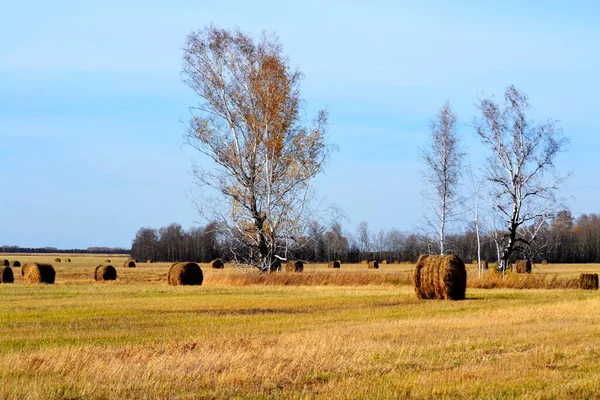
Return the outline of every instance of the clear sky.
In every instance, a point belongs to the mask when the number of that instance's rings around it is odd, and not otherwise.
[[[559,157],[559,168],[574,175],[564,190],[574,214],[599,212],[600,101],[600,4],[596,1],[316,1],[290,2],[274,1],[25,1],[5,1],[0,12],[0,208],[0,245],[75,247],[102,246],[128,247],[140,226],[158,227],[177,221],[187,228],[199,220],[191,199],[195,194],[190,173],[193,151],[182,144],[188,107],[196,100],[180,78],[182,47],[187,34],[212,22],[223,28],[237,28],[256,35],[265,30],[276,32],[293,65],[304,71],[303,93],[309,117],[324,106],[330,111],[330,140],[339,146],[325,174],[316,181],[317,196],[344,209],[351,220],[345,226],[352,231],[361,219],[369,222],[371,229],[412,229],[423,213],[420,190],[418,147],[424,143],[429,120],[446,99],[451,101],[460,118],[462,133],[473,162],[481,161],[481,149],[470,126],[478,95],[501,95],[505,86],[512,84],[529,95],[535,119],[557,118],[571,141],[570,150]]]

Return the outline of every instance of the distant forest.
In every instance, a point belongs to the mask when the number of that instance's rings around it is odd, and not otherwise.
[[[5,253],[33,253],[37,254],[52,253],[84,254],[129,254],[131,250],[120,248],[98,247],[90,247],[86,249],[60,249],[52,247],[35,248],[5,245],[0,247],[0,252]]]
[[[345,263],[355,263],[364,260],[415,262],[420,254],[435,253],[436,243],[434,238],[397,230],[371,232],[366,222],[361,222],[354,233],[345,231],[339,224],[327,227],[314,220],[306,228],[305,235],[279,247],[287,250],[277,256],[289,259],[297,259],[309,262],[326,262],[337,259]],[[227,260],[247,257],[246,250],[230,238],[218,235],[215,224],[185,230],[177,222],[159,229],[141,228],[133,241],[131,252],[133,258],[157,261],[187,261],[208,262],[216,258]],[[555,263],[587,263],[600,262],[600,214],[585,214],[574,219],[569,211],[561,211],[553,220],[544,224],[536,240],[526,253],[514,254],[513,259],[527,258],[535,262],[546,260]],[[469,227],[462,233],[447,236],[447,251],[455,253],[467,262],[477,259],[477,242],[475,230]],[[495,263],[499,257],[494,232],[489,232],[483,237],[481,251],[482,259]]]

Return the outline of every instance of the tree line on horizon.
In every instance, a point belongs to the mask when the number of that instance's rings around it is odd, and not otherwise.
[[[420,255],[435,252],[437,243],[434,237],[421,235],[417,232],[393,229],[376,232],[369,230],[367,222],[360,222],[354,232],[346,230],[338,223],[327,226],[312,220],[303,235],[281,255],[287,259],[318,263],[325,263],[336,260],[346,263],[358,263],[364,260],[414,263]],[[151,260],[157,262],[173,262],[184,261],[209,262],[218,257],[226,262],[232,260],[241,261],[239,251],[231,250],[235,244],[227,236],[219,233],[214,223],[201,227],[195,227],[185,230],[180,224],[174,223],[158,229],[141,227],[132,243],[131,257],[141,260]],[[540,264],[544,260],[553,263],[600,263],[600,214],[583,214],[575,219],[569,210],[563,210],[541,228],[537,238],[526,254],[514,254],[511,262],[522,256]],[[477,239],[475,229],[472,225],[462,232],[447,235],[446,242],[447,251],[457,254],[467,262],[477,259]],[[498,250],[492,238],[488,237],[481,242],[481,258],[496,263]]]

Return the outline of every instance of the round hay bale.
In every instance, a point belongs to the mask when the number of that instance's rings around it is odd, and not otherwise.
[[[111,265],[99,265],[95,268],[94,277],[96,281],[99,281],[116,280],[117,278],[117,272],[115,268]]]
[[[581,289],[588,290],[598,290],[599,286],[599,283],[598,274],[594,273],[595,274],[585,274],[581,273],[579,279],[579,286]]]
[[[151,260],[147,260],[146,263],[149,264],[153,263],[153,261]]]
[[[112,263],[111,262],[111,260],[109,259],[105,259],[104,262],[108,264]]]
[[[8,259],[4,259],[2,262],[2,265],[5,266],[10,266],[10,261]]]
[[[0,266],[0,283],[13,283],[14,281],[14,275],[11,267],[9,266]]]
[[[54,261],[57,262],[61,262],[61,259],[57,257],[57,259],[56,257]]]
[[[338,259],[338,261],[330,261],[328,264],[328,268],[339,268],[341,267],[341,263]]]
[[[416,263],[413,275],[413,281],[416,295],[418,299],[442,299],[461,300],[465,298],[467,275],[464,263],[457,255],[448,255],[444,256],[436,255],[421,255]]]
[[[547,265],[549,264],[548,260],[545,259],[541,261],[542,266],[543,265]]]
[[[281,261],[279,258],[275,258],[275,259],[271,264],[270,268],[270,272],[276,272],[281,271]]]
[[[127,268],[135,268],[136,266],[136,265],[135,261],[131,260],[128,260],[124,262],[124,267]]]
[[[54,284],[55,280],[56,273],[54,267],[50,264],[44,264],[35,262],[26,264],[22,268],[22,274],[26,282],[33,283],[39,283]]]
[[[293,261],[289,260],[291,261],[287,261],[285,270],[287,271],[285,272],[302,272],[303,270],[303,264],[300,260]]]
[[[222,269],[224,268],[224,264],[221,259],[217,258],[218,259],[212,260],[209,264],[209,266],[214,269]]]
[[[395,265],[400,264],[401,264],[401,261],[399,260],[394,260],[393,264],[397,264]]]
[[[369,263],[369,261],[367,260],[363,260],[359,263],[366,265],[370,264]]]
[[[15,260],[14,262],[13,260],[12,267],[20,267],[21,265],[21,263],[19,261]]]
[[[532,265],[530,260],[518,260],[514,265],[514,269],[516,273],[531,273],[532,269]]]
[[[181,263],[176,263],[172,265],[168,272],[167,278],[169,285],[202,285],[203,279],[203,274],[201,269],[198,264],[189,262],[185,262]]]
[[[388,261],[387,260],[383,260],[379,263],[383,265],[389,264],[388,263]]]
[[[69,258],[68,257],[65,261],[69,263],[71,262],[71,259]]]
[[[368,262],[368,269],[379,269],[379,263],[375,260],[373,260]]]

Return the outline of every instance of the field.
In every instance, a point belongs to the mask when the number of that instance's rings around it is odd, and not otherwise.
[[[124,257],[59,256],[72,258],[72,263],[54,263],[54,256],[0,255],[13,261],[51,261],[57,271],[56,285],[33,285],[24,283],[17,267],[14,285],[0,285],[0,398],[52,399],[145,398],[478,398],[599,398],[600,392],[600,300],[598,292],[573,289],[479,289],[471,279],[465,302],[417,301],[409,283],[412,264],[382,265],[380,270],[367,271],[364,265],[343,265],[340,271],[327,270],[325,265],[307,265],[303,274],[283,273],[269,281],[259,274],[240,272],[228,266],[223,270],[211,270],[202,264],[206,283],[200,287],[171,287],[166,284],[167,263],[139,264],[136,268],[122,268]],[[580,272],[600,272],[600,265],[538,265],[532,277],[556,276],[560,280],[576,278]],[[94,267],[108,257],[119,273],[117,282],[97,283],[92,280]]]

